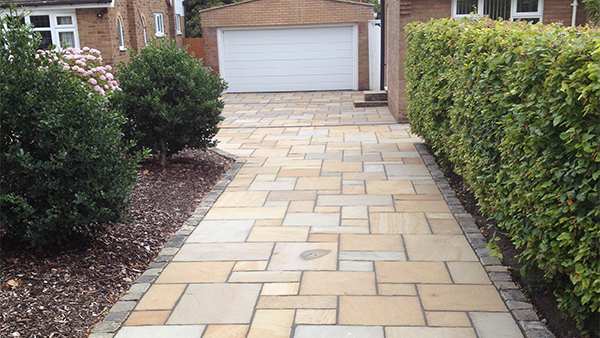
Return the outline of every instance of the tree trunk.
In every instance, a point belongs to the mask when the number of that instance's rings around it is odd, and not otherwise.
[[[161,134],[160,136],[160,144],[161,148],[160,153],[160,163],[163,168],[166,164],[166,152],[167,154],[166,144],[163,136]]]

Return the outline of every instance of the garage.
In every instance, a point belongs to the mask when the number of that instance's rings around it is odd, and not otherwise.
[[[227,92],[276,92],[342,90],[366,90],[369,86],[369,59],[368,22],[374,18],[373,6],[369,4],[339,0],[247,0],[242,2],[201,11],[204,55],[204,65],[219,73],[228,84]]]
[[[260,29],[223,29],[219,31],[219,61],[221,76],[229,83],[228,92],[316,91],[321,90],[358,90],[358,29],[357,25],[332,25],[334,26],[284,27],[272,27]]]

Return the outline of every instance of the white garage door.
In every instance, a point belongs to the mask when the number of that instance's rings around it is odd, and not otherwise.
[[[345,25],[347,26],[277,27],[262,29],[220,29],[218,42],[220,71],[222,76],[229,84],[228,92],[270,92],[293,91],[338,90],[358,90],[357,25]]]

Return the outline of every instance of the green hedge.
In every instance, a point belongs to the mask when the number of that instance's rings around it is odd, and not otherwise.
[[[406,27],[407,45],[406,67],[408,112],[412,130],[423,137],[442,161],[454,166],[455,171],[463,176],[466,186],[477,196],[483,213],[497,220],[498,226],[510,236],[517,247],[523,249],[521,259],[529,266],[539,266],[548,281],[554,285],[560,308],[577,322],[584,331],[597,334],[600,302],[600,103],[600,31],[592,28],[564,28],[557,25],[533,25],[522,22],[497,22],[483,19],[478,21],[445,19],[424,24],[412,23]]]

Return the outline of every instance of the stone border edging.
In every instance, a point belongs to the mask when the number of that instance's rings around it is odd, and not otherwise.
[[[187,219],[179,230],[167,241],[159,254],[144,273],[140,276],[124,295],[114,304],[105,318],[94,326],[88,338],[114,338],[117,332],[122,326],[124,322],[166,266],[173,258],[189,236],[195,229],[209,210],[233,179],[246,162],[244,159],[216,148],[211,148],[210,150],[217,154],[235,161],[226,173],[212,189],[202,200],[192,215]]]
[[[425,143],[415,143],[416,148],[448,205],[452,213],[462,229],[464,234],[487,273],[493,284],[499,292],[501,297],[526,338],[551,338],[555,337],[540,320],[531,303],[527,303],[527,298],[513,281],[509,273],[498,258],[490,256],[491,249],[486,248],[488,243],[476,224],[474,219],[464,208],[434,158],[428,151]]]

